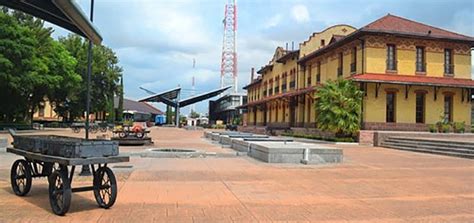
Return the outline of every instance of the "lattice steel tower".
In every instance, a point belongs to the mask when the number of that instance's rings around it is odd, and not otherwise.
[[[223,21],[224,27],[224,31],[222,51],[221,68],[221,87],[232,85],[232,90],[234,93],[237,92],[237,58],[236,45],[237,23],[237,11],[236,0],[227,0],[227,3],[225,7],[225,16]]]

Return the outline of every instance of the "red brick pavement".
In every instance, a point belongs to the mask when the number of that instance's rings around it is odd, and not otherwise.
[[[115,168],[111,165],[119,181],[119,194],[115,206],[108,210],[98,209],[91,192],[74,193],[70,212],[64,217],[58,217],[51,213],[47,193],[47,184],[45,179],[34,180],[32,192],[27,197],[18,197],[12,194],[8,177],[10,165],[18,157],[0,152],[0,222],[203,222],[261,222],[274,221],[317,222],[474,222],[474,161],[463,159],[369,147],[336,145],[344,148],[345,160],[344,164],[323,166],[285,165],[266,164],[247,157],[172,159],[145,158],[133,157],[128,165],[133,165],[131,169]],[[209,143],[201,138],[202,132],[189,132],[182,130],[160,128],[152,134],[158,147],[196,148],[211,151],[223,151],[220,147]],[[85,185],[91,180],[86,177],[76,177],[74,185]],[[140,150],[140,147],[127,148],[128,151]]]

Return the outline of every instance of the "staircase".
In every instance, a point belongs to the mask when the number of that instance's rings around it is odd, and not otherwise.
[[[419,138],[397,137],[389,137],[380,144],[384,147],[395,149],[408,151],[428,153],[440,155],[452,156],[465,158],[474,159],[474,142],[454,141],[449,141],[449,139],[441,140],[425,138]]]

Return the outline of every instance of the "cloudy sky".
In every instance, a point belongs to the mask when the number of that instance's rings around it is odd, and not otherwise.
[[[226,0],[95,0],[94,23],[99,29],[104,39],[104,44],[112,48],[119,55],[120,63],[124,70],[125,98],[138,99],[148,95],[138,88],[142,87],[158,92],[178,86],[187,89],[191,88],[192,76],[195,76],[197,93],[219,88],[221,46],[222,48],[224,7]],[[238,29],[237,40],[239,89],[249,81],[251,67],[258,68],[267,63],[277,46],[283,46],[294,41],[295,45],[308,38],[310,34],[336,24],[348,24],[359,28],[389,13],[474,37],[474,0],[420,0],[416,1],[398,0],[238,0]],[[90,0],[77,0],[85,13],[89,13]],[[207,113],[208,102],[201,102],[195,106],[199,112]],[[66,31],[56,27],[55,36],[67,35]],[[196,68],[193,70],[193,58],[196,58]],[[190,96],[190,92],[185,90],[184,97]]]

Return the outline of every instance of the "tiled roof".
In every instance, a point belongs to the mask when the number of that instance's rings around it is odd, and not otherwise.
[[[434,86],[457,87],[470,88],[474,88],[474,80],[470,79],[457,78],[445,77],[434,77],[414,75],[387,74],[379,74],[367,73],[365,74],[361,74],[350,77],[350,79],[360,82],[388,83],[399,84],[406,84],[419,85]]]
[[[442,29],[421,23],[397,16],[389,14],[365,26],[360,29],[362,31],[369,31],[394,33],[405,34],[409,34],[419,36],[424,36],[428,37],[437,38],[456,39],[461,40],[474,41],[474,38]]]
[[[308,93],[314,91],[315,91],[315,87],[313,86],[302,89],[297,89],[299,90],[284,93],[267,97],[264,98],[256,101],[253,101],[241,106],[238,107],[240,108],[244,108],[250,106],[259,105],[257,104],[262,104],[271,100],[273,100],[283,98],[291,97]]]
[[[258,69],[257,74],[262,74],[268,69],[273,68],[273,64],[269,64],[264,66],[259,70]]]
[[[261,83],[262,79],[261,75],[260,77],[259,75],[257,78],[253,80],[247,85],[242,88],[242,89],[246,89],[245,90],[252,86],[256,84]]]
[[[299,53],[299,50],[295,50],[291,51],[286,51],[285,55],[284,55],[277,60],[277,62],[281,62],[280,63],[284,62],[289,59],[295,56],[298,57]]]
[[[162,111],[149,104],[145,102],[138,102],[133,100],[127,99],[124,98],[123,105],[124,110],[131,110],[145,113],[156,114],[154,115],[160,114],[164,114]]]
[[[347,36],[341,35],[333,35],[331,39],[329,44],[336,42],[346,37]]]
[[[448,40],[455,41],[461,41],[466,42],[472,46],[474,46],[474,37],[467,36],[438,28],[400,17],[389,14],[361,28],[356,31],[325,46],[299,59],[298,63],[303,63],[317,56],[325,53],[332,49],[340,46],[364,35],[365,34],[384,34],[405,36],[419,38]]]

